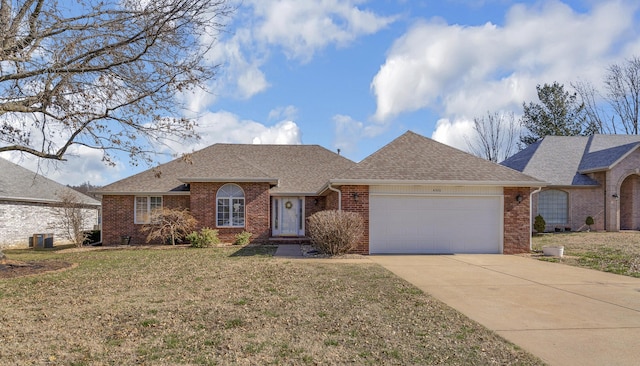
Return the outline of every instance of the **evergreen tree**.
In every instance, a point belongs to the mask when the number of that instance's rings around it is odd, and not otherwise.
[[[524,113],[521,121],[522,125],[527,131],[520,137],[520,141],[526,146],[536,142],[547,136],[564,136],[587,135],[595,133],[597,129],[592,128],[587,122],[585,106],[577,100],[577,94],[565,91],[563,85],[555,82],[552,85],[546,84],[536,86],[538,97],[541,103],[523,103],[523,109]]]

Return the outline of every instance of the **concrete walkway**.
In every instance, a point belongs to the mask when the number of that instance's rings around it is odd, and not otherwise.
[[[445,255],[439,256],[371,256],[370,260],[383,266],[409,282],[552,365],[640,365],[640,279],[508,255]]]
[[[277,248],[275,254],[274,252],[274,257],[297,258],[303,258],[302,252],[301,245],[297,244],[280,244]]]

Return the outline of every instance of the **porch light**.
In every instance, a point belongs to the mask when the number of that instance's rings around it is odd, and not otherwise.
[[[355,191],[352,195],[353,198],[355,202],[358,202],[359,196],[360,195],[356,192]]]
[[[618,194],[615,193],[611,196],[616,199],[619,198]]]
[[[521,203],[523,200],[523,196],[520,194],[519,193],[516,197],[516,201],[519,203]]]

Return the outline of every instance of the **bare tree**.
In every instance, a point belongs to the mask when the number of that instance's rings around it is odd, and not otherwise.
[[[626,134],[638,135],[640,131],[638,125],[640,117],[640,58],[635,56],[630,59],[628,59],[622,64],[614,64],[610,65],[605,76],[606,98],[616,115]]]
[[[225,0],[0,0],[0,151],[20,151],[47,159],[64,160],[69,148],[74,144],[102,150],[104,162],[114,164],[114,152],[125,152],[133,163],[152,160],[153,144],[160,139],[176,139],[196,137],[193,121],[180,118],[180,107],[175,98],[179,93],[205,86],[215,75],[216,65],[207,63],[205,56],[222,28],[221,19],[232,11]]]
[[[163,207],[158,209],[153,210],[150,216],[150,224],[144,225],[141,229],[143,233],[147,233],[147,237],[146,242],[150,242],[157,239],[161,240],[163,243],[169,241],[174,246],[176,241],[184,238],[193,231],[197,224],[197,220],[191,215],[187,209],[172,209]]]
[[[592,83],[585,81],[577,81],[579,82],[571,83],[571,85],[579,97],[581,102],[584,106],[587,129],[591,128],[595,133],[608,134],[616,134],[619,129],[615,122],[615,118],[611,117],[603,107],[603,101],[604,99]]]
[[[85,230],[88,223],[87,210],[89,207],[82,203],[76,194],[72,191],[65,191],[57,195],[61,202],[59,208],[57,208],[58,214],[58,222],[54,226],[62,231],[66,237],[68,239],[77,247],[81,247],[88,235]]]
[[[499,162],[504,160],[516,152],[516,146],[518,133],[517,126],[513,112],[504,113],[494,112],[495,113],[487,112],[487,116],[478,117],[474,117],[473,134],[471,137],[465,136],[466,141],[470,152],[479,157],[495,162]]]

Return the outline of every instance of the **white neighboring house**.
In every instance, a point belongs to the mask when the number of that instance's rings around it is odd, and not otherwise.
[[[69,243],[68,238],[60,226],[61,210],[62,202],[61,197],[68,195],[83,206],[85,221],[85,230],[93,230],[98,224],[101,202],[2,158],[0,158],[0,248],[17,247],[25,247],[29,245],[29,238],[36,234],[53,234],[54,244]]]

